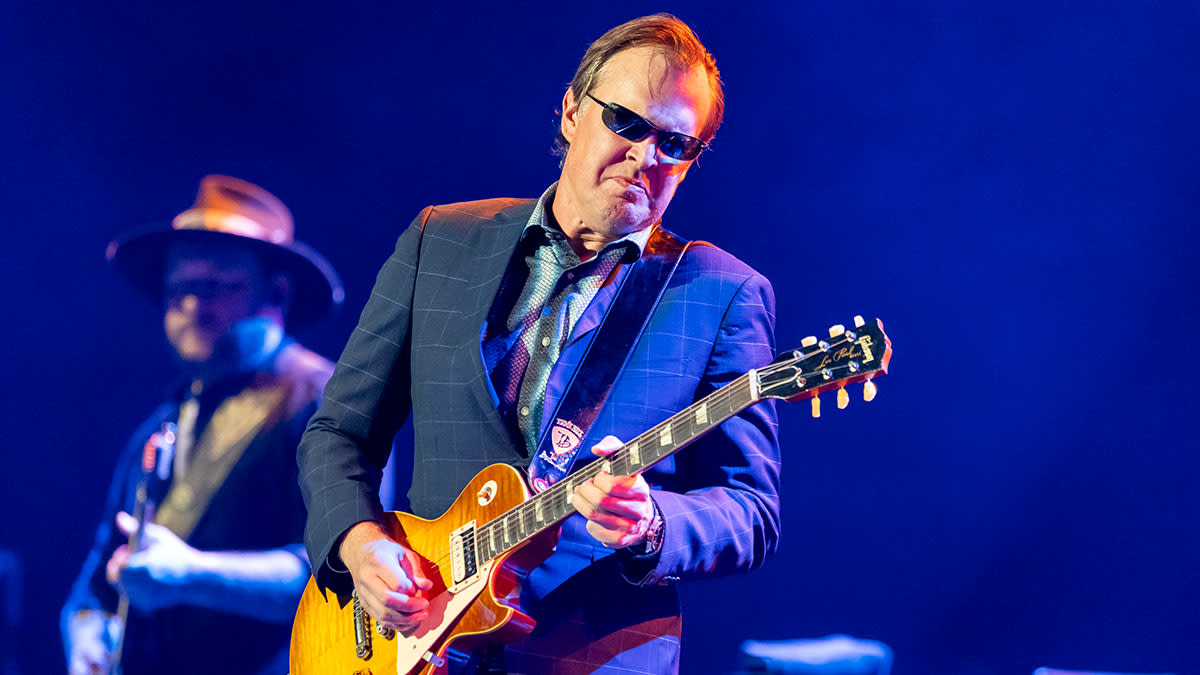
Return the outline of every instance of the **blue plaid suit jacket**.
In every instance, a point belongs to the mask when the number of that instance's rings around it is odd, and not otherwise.
[[[474,474],[497,461],[525,467],[529,461],[498,416],[480,350],[481,330],[523,228],[534,206],[534,200],[489,200],[425,208],[399,238],[396,248],[385,264],[299,447],[301,485],[309,512],[305,537],[319,585],[344,594],[351,588],[350,575],[340,572],[334,547],[341,534],[357,522],[381,517],[377,488],[395,434],[410,413],[413,417],[416,451],[410,501],[413,513],[430,519],[443,513]],[[521,602],[539,624],[532,637],[509,648],[509,663],[514,672],[675,672],[678,668],[679,604],[673,581],[746,570],[758,566],[776,546],[779,533],[779,452],[774,405],[767,401],[753,406],[645,474],[666,522],[661,554],[645,559],[603,548],[588,534],[578,513],[565,521],[555,554],[527,578]],[[589,447],[608,433],[628,440],[752,368],[767,364],[774,356],[774,293],[766,278],[710,243],[696,242],[688,250],[583,444],[578,462],[590,461]],[[596,332],[598,317],[584,313],[555,365],[546,392],[547,419]]]

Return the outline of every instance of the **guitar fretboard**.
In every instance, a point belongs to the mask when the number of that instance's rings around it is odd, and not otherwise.
[[[754,371],[744,375],[633,439],[608,457],[594,461],[516,507],[478,528],[474,536],[477,559],[483,561],[492,559],[556,525],[576,511],[568,500],[575,489],[604,471],[614,475],[635,475],[679,450],[689,443],[759,400]],[[588,452],[590,448],[580,448],[579,453]]]

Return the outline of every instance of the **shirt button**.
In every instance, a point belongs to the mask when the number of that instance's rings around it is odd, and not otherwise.
[[[548,337],[543,337],[541,341],[542,346],[544,347],[548,347],[551,343],[551,339]]]
[[[527,416],[530,414],[530,410],[528,406],[525,406],[521,407],[519,412],[521,416]]]

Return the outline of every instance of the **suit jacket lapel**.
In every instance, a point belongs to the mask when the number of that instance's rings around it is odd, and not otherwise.
[[[482,350],[483,331],[488,313],[497,295],[516,246],[536,204],[536,200],[514,200],[513,204],[502,209],[490,220],[470,229],[476,238],[474,247],[467,249],[477,252],[477,256],[469,261],[464,272],[470,275],[472,286],[478,289],[476,308],[484,318],[480,323],[476,339],[478,344],[473,353],[475,375],[473,389],[480,407],[485,413],[492,430],[490,437],[493,441],[508,448],[517,457],[525,457],[527,453],[512,437],[497,410],[498,399],[483,361]]]

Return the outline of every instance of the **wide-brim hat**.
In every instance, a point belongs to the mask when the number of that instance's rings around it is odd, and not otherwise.
[[[292,290],[287,319],[292,326],[308,325],[326,316],[344,301],[344,287],[330,262],[310,247],[294,239],[294,225],[290,212],[278,198],[257,185],[228,176],[210,175],[202,178],[195,204],[174,218],[169,225],[159,224],[132,231],[111,242],[107,249],[107,258],[140,290],[161,303],[163,296],[167,256],[171,246],[181,242],[212,242],[244,247],[258,255],[268,270],[286,272],[291,278]]]

